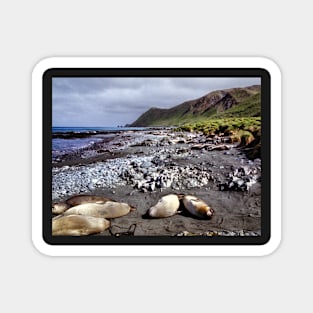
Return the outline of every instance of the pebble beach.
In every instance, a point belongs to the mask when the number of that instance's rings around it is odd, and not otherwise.
[[[52,203],[63,201],[74,195],[84,194],[101,195],[122,202],[128,203],[137,209],[125,216],[111,220],[111,228],[98,235],[110,236],[133,229],[133,235],[186,236],[198,235],[205,236],[259,236],[261,232],[261,159],[248,159],[244,151],[224,136],[207,136],[201,133],[178,132],[166,128],[156,129],[117,131],[109,133],[99,131],[89,134],[66,134],[67,138],[86,137],[91,139],[91,144],[76,151],[54,154],[52,166]],[[143,217],[147,210],[163,196],[172,193],[198,196],[214,209],[214,216],[207,220],[198,219],[184,211],[171,217],[156,219],[148,219]],[[63,136],[62,134],[55,134],[56,138]]]

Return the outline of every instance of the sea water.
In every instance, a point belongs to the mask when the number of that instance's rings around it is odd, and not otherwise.
[[[64,133],[69,132],[80,133],[98,131],[104,131],[108,132],[119,131],[138,130],[142,130],[147,129],[144,127],[52,127],[52,133]]]
[[[110,133],[118,131],[139,130],[143,130],[146,128],[140,127],[52,127],[52,133],[71,133],[75,134],[82,133],[91,133],[95,132],[95,134],[87,137],[79,138],[72,137],[68,138],[59,138],[57,137],[52,139],[52,158],[53,160],[63,155],[68,153],[72,153],[90,147],[96,143],[102,142],[106,138],[104,137],[113,136]],[[100,131],[105,133],[98,134],[96,133]]]

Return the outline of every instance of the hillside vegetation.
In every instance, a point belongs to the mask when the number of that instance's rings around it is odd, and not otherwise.
[[[236,88],[214,91],[200,98],[182,103],[169,109],[151,108],[139,117],[135,122],[127,126],[175,126],[178,131],[202,132],[206,135],[228,136],[232,142],[238,142],[240,147],[246,148],[250,158],[260,157],[261,149],[261,89],[259,85],[256,85],[243,88]]]
[[[181,126],[190,123],[205,121],[209,119],[236,117],[254,117],[261,116],[260,91],[260,85],[243,88],[237,88],[215,91],[195,100],[188,101],[168,109],[163,109],[154,107],[144,113],[134,122],[128,126],[140,127],[151,126]]]

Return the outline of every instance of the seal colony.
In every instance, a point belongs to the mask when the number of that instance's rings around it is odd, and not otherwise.
[[[125,203],[116,201],[105,197],[90,195],[79,195],[68,199],[66,201],[53,204],[52,209],[52,213],[61,212],[52,219],[52,235],[57,236],[61,235],[68,236],[79,236],[100,233],[109,228],[111,224],[109,220],[123,216],[136,209]],[[213,215],[213,209],[202,200],[194,196],[181,194],[169,194],[160,198],[156,204],[148,209],[146,213],[143,217],[158,218],[166,218],[182,212],[179,208],[187,211],[195,217],[203,219],[210,219]]]
[[[52,205],[52,214],[59,214],[52,219],[52,234],[55,236],[59,235],[76,236],[88,235],[102,232],[110,227],[110,223],[107,219],[119,218],[136,209],[125,203],[119,202],[105,197],[90,195],[79,195],[70,198],[63,202],[59,202]]]

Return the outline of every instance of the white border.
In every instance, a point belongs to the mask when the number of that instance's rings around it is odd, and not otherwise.
[[[281,238],[281,74],[279,68],[273,61],[263,57],[56,57],[44,59],[35,66],[32,75],[32,238],[34,246],[43,254],[51,256],[262,256],[270,254],[278,248]],[[49,245],[43,240],[42,233],[42,75],[48,68],[79,68],[85,68],[162,68],[205,68],[262,68],[267,70],[271,77],[271,237],[268,243],[262,245],[206,246],[202,245],[196,246],[182,245],[158,246],[148,245],[140,246],[136,245],[124,246],[117,245],[113,246],[87,245]]]

